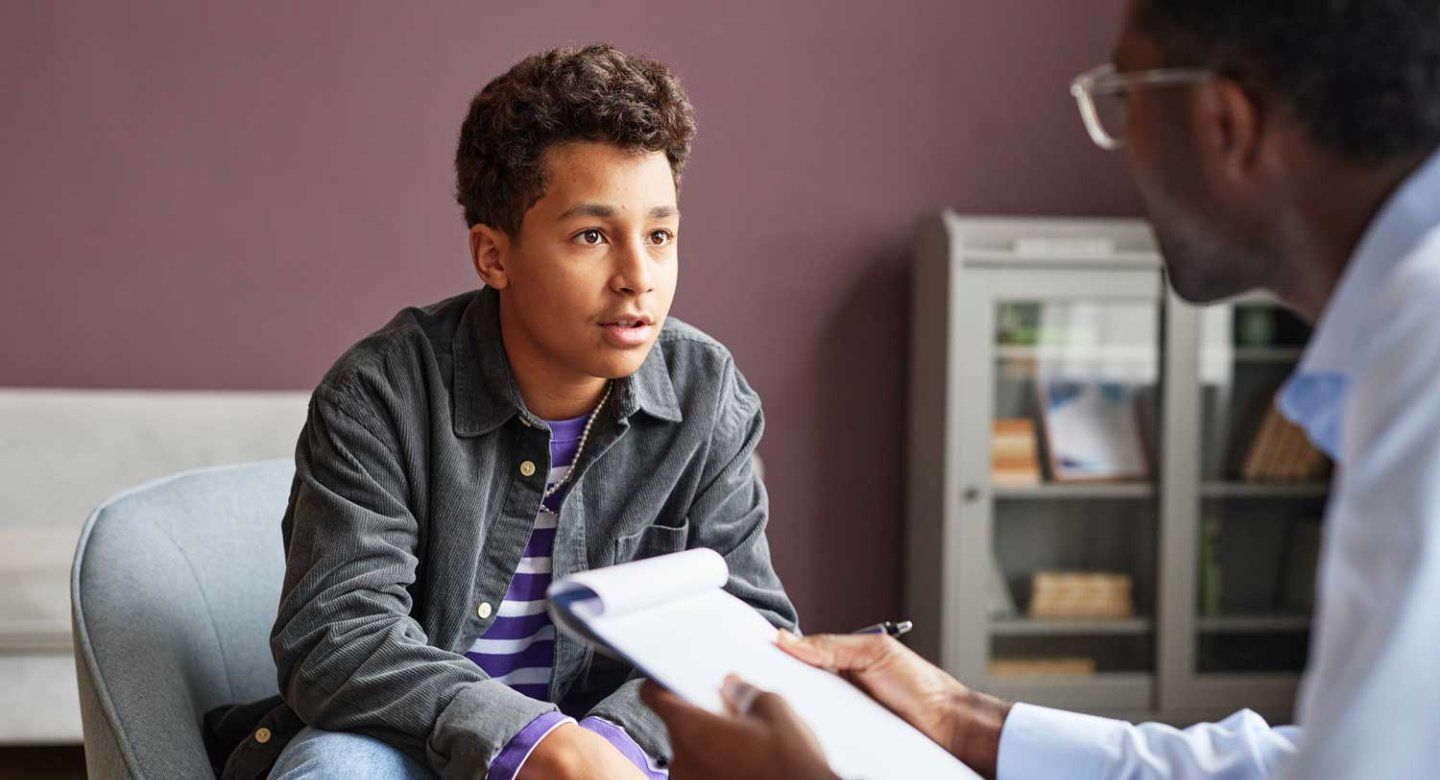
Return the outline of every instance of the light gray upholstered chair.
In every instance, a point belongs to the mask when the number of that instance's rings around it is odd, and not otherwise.
[[[267,641],[276,612],[284,567],[280,528],[294,468],[289,461],[267,461],[186,472],[124,492],[95,510],[82,531],[73,566],[71,588],[75,648],[88,772],[91,778],[202,778],[212,776],[201,735],[202,713],[220,704],[257,700],[277,693],[276,674]]]

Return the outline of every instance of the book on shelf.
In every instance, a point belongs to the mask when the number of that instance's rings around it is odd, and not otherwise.
[[[1214,516],[1201,517],[1201,525],[1199,543],[1198,581],[1199,613],[1203,616],[1218,616],[1221,612],[1222,584],[1223,580],[1220,555],[1220,542],[1221,520]]]
[[[1149,464],[1140,425],[1136,402],[1137,386],[1113,382],[1087,382],[1043,379],[1038,383],[1043,426],[1051,476],[1055,482],[1095,482],[1138,481],[1149,479]]]
[[[1318,522],[1304,517],[1244,513],[1235,517],[1207,514],[1200,519],[1197,571],[1197,611],[1203,617],[1304,614],[1309,611],[1308,600],[1312,598],[1315,557],[1319,550]]]
[[[991,444],[991,481],[993,485],[1010,487],[1039,485],[1042,481],[1035,422],[1027,417],[994,420]]]
[[[1317,518],[1298,518],[1291,521],[1287,534],[1282,571],[1283,580],[1280,585],[1280,611],[1289,614],[1311,614],[1314,605],[1316,578],[1321,542],[1322,521]]]
[[[1260,426],[1251,442],[1242,466],[1241,475],[1246,482],[1263,483],[1301,483],[1317,481],[1325,475],[1326,463],[1323,454],[1310,443],[1304,430],[1284,417],[1273,402],[1266,411]]]

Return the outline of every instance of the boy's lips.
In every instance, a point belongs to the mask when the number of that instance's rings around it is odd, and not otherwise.
[[[627,314],[601,321],[600,325],[606,341],[618,348],[629,349],[642,346],[649,341],[653,330],[653,322],[648,315],[638,314],[629,315]]]

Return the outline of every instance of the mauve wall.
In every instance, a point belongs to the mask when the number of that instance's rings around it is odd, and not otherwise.
[[[1118,160],[1092,149],[1065,88],[1071,75],[1105,58],[1122,2],[1065,3],[1043,0],[813,3],[735,2],[659,4],[631,1],[600,4],[571,2],[389,4],[385,3],[6,3],[0,10],[0,221],[0,386],[308,389],[342,350],[405,305],[435,300],[473,285],[462,222],[450,197],[453,144],[469,95],[520,57],[546,46],[601,41],[660,58],[679,71],[697,107],[702,128],[685,184],[681,287],[674,312],[726,342],[765,401],[770,425],[763,445],[773,502],[771,536],[777,565],[811,629],[843,630],[898,615],[901,603],[902,469],[910,234],[917,215],[948,206],[963,212],[1110,215],[1136,211]]]

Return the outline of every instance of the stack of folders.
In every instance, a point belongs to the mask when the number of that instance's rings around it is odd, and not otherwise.
[[[1326,459],[1309,441],[1304,431],[1284,417],[1273,403],[1267,411],[1259,430],[1252,442],[1242,468],[1242,476],[1246,482],[1277,483],[1294,483],[1314,481],[1323,477],[1326,466]]]
[[[967,780],[978,777],[944,749],[840,677],[797,660],[774,645],[778,632],[757,611],[724,590],[729,571],[722,557],[711,550],[700,548],[562,577],[549,588],[550,612],[557,626],[576,639],[635,666],[641,673],[692,703],[718,713],[725,709],[719,693],[724,678],[731,672],[764,690],[780,693],[817,738],[833,771],[842,778],[962,778]]]
[[[991,454],[991,481],[993,485],[1006,487],[1039,485],[1042,480],[1040,460],[1038,450],[1036,426],[1033,420],[1025,418],[999,419],[994,421]]]

